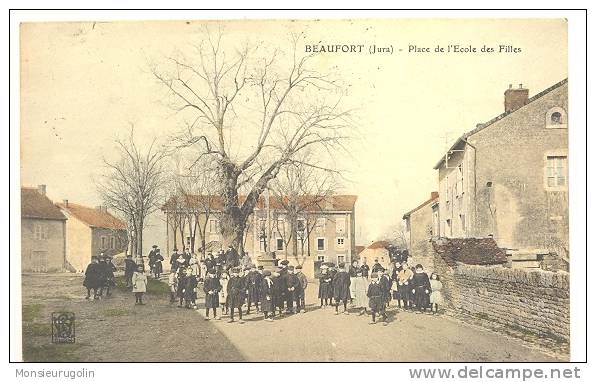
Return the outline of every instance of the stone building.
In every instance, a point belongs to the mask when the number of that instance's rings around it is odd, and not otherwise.
[[[314,275],[314,261],[349,262],[355,255],[355,206],[357,195],[335,195],[327,197],[301,196],[298,202],[298,216],[295,223],[296,233],[292,233],[291,223],[287,215],[287,201],[264,195],[259,200],[253,214],[249,217],[243,245],[254,263],[273,253],[277,259],[287,258],[293,263],[299,263],[309,268],[308,272]],[[169,256],[174,248],[180,251],[187,247],[194,249],[196,253],[200,247],[200,234],[196,229],[192,235],[189,227],[193,227],[196,220],[201,227],[205,226],[205,242],[211,250],[227,247],[221,232],[219,223],[223,206],[221,198],[217,196],[201,196],[193,195],[180,198],[172,197],[161,208],[166,215],[167,235],[166,251]]]
[[[128,242],[126,224],[121,220],[109,213],[105,207],[101,206],[94,208],[65,201],[55,204],[68,218],[66,225],[66,266],[68,270],[75,272],[83,272],[91,260],[91,256],[103,253],[112,256],[126,251]]]
[[[21,187],[21,266],[23,272],[56,272],[65,270],[66,244],[66,218],[46,195],[46,185],[41,185],[36,188]]]
[[[388,249],[390,243],[386,241],[375,241],[363,250],[359,255],[360,260],[363,264],[364,262],[372,268],[373,264],[377,261],[385,268],[389,268],[391,260]]]
[[[438,236],[439,232],[438,227],[439,221],[438,208],[439,196],[438,192],[432,192],[429,199],[412,210],[402,215],[405,222],[406,232],[406,242],[410,256],[415,263],[420,263],[426,268],[430,267],[433,262],[433,249],[431,243],[431,239]]]
[[[438,171],[439,187],[439,236],[451,238],[482,237],[492,237],[501,248],[512,250],[536,249],[557,254],[564,258],[568,258],[568,135],[567,131],[568,85],[566,79],[529,98],[529,89],[509,87],[504,94],[505,112],[485,123],[479,124],[475,129],[459,137],[434,167]]]

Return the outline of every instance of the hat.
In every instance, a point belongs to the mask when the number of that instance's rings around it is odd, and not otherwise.
[[[272,275],[271,271],[267,270],[266,269],[263,273],[263,276],[270,276]]]
[[[289,261],[287,260],[283,260],[282,262],[281,260],[281,265],[283,265],[287,266],[289,263]]]
[[[293,271],[294,270],[294,266],[291,265],[287,267],[288,271]]]
[[[153,245],[152,248],[157,248],[158,246],[157,245]]]
[[[298,269],[302,269],[302,265],[298,265],[294,268]]]

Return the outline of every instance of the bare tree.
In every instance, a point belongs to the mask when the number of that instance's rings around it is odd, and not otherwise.
[[[127,139],[123,140],[119,139],[115,141],[118,154],[118,159],[114,161],[103,159],[105,170],[97,184],[98,191],[105,205],[113,210],[128,223],[129,237],[131,241],[131,250],[138,256],[142,256],[143,248],[143,232],[146,222],[146,218],[160,207],[161,194],[165,177],[165,172],[163,167],[164,151],[159,149],[154,139],[146,150],[141,150],[135,142],[133,126],[130,133]]]
[[[336,174],[332,171],[306,166],[294,162],[283,167],[277,178],[271,182],[272,201],[280,208],[276,210],[276,225],[277,233],[284,241],[285,255],[287,259],[289,247],[294,257],[299,254],[298,245],[300,241],[302,255],[304,255],[304,246],[313,230],[308,231],[308,221],[324,216],[326,204],[332,200],[333,195],[337,189]],[[306,152],[301,157],[300,163],[306,163],[310,161],[310,153]],[[303,220],[304,224],[299,227],[299,220]],[[280,220],[284,223],[279,225]]]
[[[320,73],[312,69],[313,54],[300,56],[298,45],[302,35],[292,36],[290,53],[286,55],[278,49],[261,55],[261,45],[251,50],[246,47],[237,50],[223,49],[221,30],[215,37],[208,32],[202,43],[195,45],[185,54],[180,52],[167,58],[159,65],[152,65],[153,75],[169,92],[172,107],[193,121],[174,141],[177,147],[200,147],[201,153],[196,160],[207,157],[217,165],[223,203],[223,212],[220,226],[224,237],[229,244],[241,250],[247,222],[267,184],[277,176],[283,166],[294,163],[305,166],[322,167],[324,162],[321,157],[315,162],[300,162],[296,156],[305,150],[319,151],[329,157],[342,147],[350,126],[349,113],[340,109],[339,82],[329,74]],[[241,201],[239,197],[240,188],[250,182],[245,200]]]

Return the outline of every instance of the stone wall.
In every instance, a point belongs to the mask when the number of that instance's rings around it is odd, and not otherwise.
[[[569,342],[569,274],[565,272],[551,272],[542,270],[512,269],[499,266],[486,266],[459,264],[450,271],[444,269],[445,296],[449,306],[458,311],[480,318],[491,320],[520,330],[527,331],[543,336],[552,337]]]

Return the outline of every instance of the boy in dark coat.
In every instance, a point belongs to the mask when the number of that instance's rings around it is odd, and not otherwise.
[[[183,268],[178,267],[177,271],[178,275],[178,283],[177,296],[179,300],[178,308],[182,308],[183,307],[184,297],[184,287],[186,284],[186,273]]]
[[[373,266],[371,270],[372,273],[378,273],[380,276],[379,272],[383,271],[384,270],[383,266],[379,263],[378,259],[375,259]]]
[[[299,292],[301,288],[300,281],[297,276],[294,272],[294,266],[288,266],[286,278],[287,302],[286,312],[292,314],[297,313],[294,309],[294,300],[299,304],[297,301],[299,296]]]
[[[242,318],[242,306],[244,302],[245,293],[246,290],[243,278],[239,276],[240,270],[237,268],[232,268],[232,272],[231,277],[228,282],[227,289],[228,294],[227,298],[228,300],[227,304],[230,311],[230,319],[229,323],[234,323],[234,313],[236,309],[238,309],[239,315],[239,323],[243,324],[245,322]]]
[[[344,307],[344,314],[349,314],[347,307],[348,300],[350,299],[350,287],[351,283],[349,275],[345,269],[345,264],[341,263],[339,266],[338,271],[334,277],[332,282],[333,286],[333,296],[335,300],[335,314],[338,315],[340,310],[338,308],[341,301]]]
[[[196,290],[198,283],[196,277],[192,272],[192,269],[188,266],[185,270],[186,276],[182,285],[183,291],[184,300],[186,309],[196,308]]]
[[[91,262],[87,267],[85,273],[85,278],[83,284],[87,290],[87,294],[86,299],[90,299],[90,292],[93,288],[93,297],[95,301],[98,297],[97,290],[99,286],[99,277],[98,260],[97,256],[92,256]]]
[[[385,269],[380,274],[379,279],[379,283],[381,287],[383,294],[384,299],[386,306],[388,306],[391,299],[391,286],[392,284],[391,279],[388,273],[389,271]]]
[[[366,278],[370,277],[369,276],[370,268],[367,264],[366,261],[366,257],[365,259],[364,257],[363,262],[360,268],[363,276]]]
[[[372,313],[372,320],[369,324],[375,324],[377,314],[380,314],[384,320],[383,325],[387,325],[386,319],[384,294],[383,290],[379,282],[379,277],[377,273],[372,273],[371,278],[371,283],[368,288],[367,292],[367,296],[369,299],[369,307]]]
[[[260,291],[261,303],[261,308],[265,316],[265,321],[272,321],[275,316],[275,308],[274,283],[271,277],[272,273],[268,270],[264,270],[262,275]]]
[[[102,252],[99,256],[98,269],[98,285],[99,291],[98,295],[101,297],[103,296],[103,292],[105,287],[106,287],[108,276],[109,271],[108,268],[109,268],[106,262],[106,258],[104,254]]]
[[[132,254],[128,254],[125,259],[124,262],[125,267],[124,274],[126,285],[126,287],[131,287],[132,285],[132,281],[131,283],[133,273],[134,273],[136,266],[136,264],[132,258]]]
[[[296,275],[300,283],[300,287],[298,292],[296,302],[297,300],[297,305],[296,309],[302,313],[305,313],[305,291],[308,285],[308,281],[306,277],[302,271],[302,266],[298,265],[296,268]]]
[[[219,293],[222,287],[220,283],[219,278],[217,278],[216,270],[213,267],[208,273],[206,277],[204,282],[203,289],[205,293],[205,307],[206,309],[205,320],[209,320],[209,310],[213,308],[213,318],[217,320],[219,318],[217,315],[217,308],[220,304],[219,299]]]
[[[110,296],[111,295],[110,288],[115,285],[114,278],[114,272],[117,270],[115,266],[112,262],[112,258],[108,256],[109,257],[106,257],[105,269],[106,279],[105,285],[106,289],[106,296]]]
[[[171,271],[177,272],[179,265],[178,259],[179,255],[176,248],[174,248],[170,259]]]
[[[414,300],[414,303],[419,311],[426,310],[429,304],[429,299],[431,291],[430,280],[427,274],[425,273],[421,264],[416,264],[415,272],[412,278],[412,292]]]
[[[327,265],[321,265],[321,274],[319,280],[319,287],[318,296],[320,300],[320,307],[322,308],[328,305],[330,296],[332,299],[332,286],[331,288],[332,281],[332,277],[329,272]]]
[[[255,265],[251,266],[248,274],[245,279],[247,290],[247,314],[250,314],[250,310],[253,303],[257,312],[259,311],[259,307],[260,295],[262,283],[263,276],[257,271]]]
[[[287,276],[288,272],[287,268],[289,263],[290,262],[286,260],[282,260],[278,269],[279,276],[278,278],[279,290],[278,288],[279,293],[278,298],[278,305],[283,312],[283,310],[285,305],[288,299],[287,280]]]

